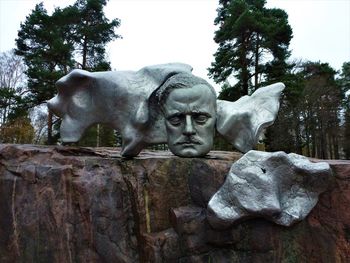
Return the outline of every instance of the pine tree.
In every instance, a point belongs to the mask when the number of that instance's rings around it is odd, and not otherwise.
[[[350,159],[350,62],[347,62],[343,63],[339,81],[339,85],[341,86],[343,97],[343,106],[344,118],[342,142],[342,146],[344,153],[346,159]]]
[[[286,79],[287,83],[277,120],[268,130],[266,143],[269,151],[283,150],[287,152],[295,152],[299,154],[304,154],[308,156],[326,159],[329,158],[339,158],[339,148],[340,142],[339,140],[341,119],[339,118],[341,111],[342,93],[339,85],[335,78],[336,72],[328,63],[314,62],[307,62],[300,65],[298,71],[293,74],[286,75]]]
[[[54,96],[56,92],[55,83],[59,78],[68,73],[73,64],[73,46],[67,33],[70,32],[69,27],[65,22],[66,17],[60,9],[56,9],[50,17],[47,12],[42,3],[36,5],[32,12],[21,25],[16,42],[17,45],[16,54],[22,56],[27,67],[26,73],[28,80],[28,89],[30,93],[27,101],[28,107],[33,107],[41,104]],[[48,111],[48,143],[52,145],[52,113]]]
[[[114,19],[110,22],[105,16],[103,10],[104,6],[106,6],[107,2],[106,0],[77,0],[73,7],[69,7],[74,14],[71,23],[75,24],[72,32],[75,42],[75,54],[80,68],[93,71],[110,70],[110,65],[106,58],[105,46],[109,42],[116,39],[121,38],[121,36],[115,33],[115,29],[120,25],[120,19]]]
[[[78,0],[75,4],[62,9],[56,8],[52,15],[48,14],[42,3],[35,6],[35,8],[22,24],[18,33],[16,54],[22,56],[27,67],[28,87],[30,94],[27,101],[28,107],[33,107],[41,104],[53,97],[56,93],[55,82],[77,65],[81,68],[89,70],[106,70],[110,69],[109,63],[106,58],[105,51],[105,46],[109,41],[121,37],[114,32],[120,22],[117,18],[110,22],[105,16],[103,12],[103,8],[108,1],[102,0]],[[54,143],[54,137],[52,133],[53,127],[53,115],[49,110],[48,115],[48,132],[47,139],[49,144]]]
[[[289,43],[292,37],[292,30],[288,23],[288,16],[282,9],[269,9],[265,8],[266,0],[219,0],[218,15],[214,22],[219,28],[215,33],[214,41],[220,45],[215,54],[215,60],[209,69],[209,74],[217,83],[221,83],[234,76],[239,82],[232,88],[237,89],[240,96],[247,95],[259,87],[261,80],[265,77],[267,72],[274,72],[273,68],[279,68],[283,70],[286,60],[290,54],[288,50]],[[271,56],[272,60],[266,60],[266,56]]]

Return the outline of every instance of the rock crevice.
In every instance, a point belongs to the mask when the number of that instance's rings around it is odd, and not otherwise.
[[[306,219],[290,228],[276,225],[263,219],[253,219],[233,226],[225,230],[215,230],[208,224],[206,207],[210,199],[223,183],[233,162],[241,158],[240,154],[225,152],[213,152],[206,158],[179,158],[165,152],[144,152],[134,159],[123,159],[115,149],[102,148],[54,147],[43,147],[27,145],[0,145],[0,262],[271,262],[350,262],[350,212],[348,208],[350,201],[350,161],[329,161],[336,178],[331,188],[321,195],[318,203]]]

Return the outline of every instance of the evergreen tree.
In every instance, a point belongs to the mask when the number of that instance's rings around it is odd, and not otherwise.
[[[77,59],[79,66],[83,69],[94,71],[109,70],[110,66],[109,62],[106,60],[105,47],[108,42],[120,38],[121,36],[115,33],[115,29],[120,25],[120,19],[114,19],[110,22],[105,16],[103,10],[104,6],[106,6],[107,2],[106,0],[77,0],[73,7],[69,7],[75,15],[72,16],[74,27],[72,33],[75,41],[75,55],[80,59]]]
[[[28,112],[25,103],[25,96],[26,92],[25,85],[26,83],[24,75],[25,67],[22,58],[14,54],[13,50],[0,53],[0,141],[3,143],[31,143],[33,138],[33,128],[28,117]]]
[[[108,42],[121,37],[121,36],[115,33],[115,29],[120,25],[120,19],[114,19],[110,22],[105,16],[102,8],[107,4],[107,0],[78,0],[74,5],[66,8],[75,14],[71,18],[74,25],[72,32],[72,36],[74,36],[75,50],[75,57],[78,67],[90,71],[101,71],[110,70],[110,63],[107,61],[105,47]],[[116,140],[114,134],[114,129],[99,125],[94,125],[86,132],[79,144],[87,146],[113,146]]]
[[[341,111],[342,93],[339,85],[335,79],[336,71],[330,67],[328,63],[312,62],[306,62],[299,66],[299,70],[293,74],[287,74],[286,87],[277,120],[273,126],[268,128],[266,144],[269,151],[283,150],[287,152],[294,152],[308,156],[326,159],[329,158],[339,158],[339,147],[340,143],[339,139],[340,130],[339,126],[341,121],[339,117]]]
[[[22,56],[27,67],[26,73],[28,80],[28,85],[29,95],[27,99],[28,107],[33,107],[41,104],[54,96],[56,92],[55,83],[59,78],[68,73],[73,64],[73,45],[68,34],[70,32],[69,27],[65,22],[67,18],[66,14],[62,15],[62,10],[56,9],[52,15],[48,15],[42,3],[36,5],[32,12],[21,25],[16,42],[17,45],[16,54]],[[48,113],[48,143],[52,145],[52,121],[53,117],[50,111]]]
[[[344,128],[343,145],[343,150],[345,155],[345,159],[350,159],[350,96],[348,96],[346,101],[345,112],[345,121]]]
[[[346,159],[350,159],[350,62],[345,62],[342,66],[342,70],[340,76],[339,83],[342,89],[342,92],[344,96],[343,105],[344,117],[343,132],[342,144],[344,153]]]
[[[215,54],[215,60],[209,69],[209,74],[218,83],[223,82],[234,75],[239,82],[232,88],[237,89],[240,96],[247,95],[259,87],[261,80],[265,77],[266,73],[270,73],[270,78],[274,79],[276,74],[284,73],[285,61],[290,55],[288,49],[289,43],[292,37],[292,30],[288,23],[288,17],[285,11],[278,9],[269,9],[265,8],[266,0],[219,0],[218,15],[214,22],[219,28],[215,33],[214,41],[220,45]],[[265,58],[269,56],[273,57],[270,61]]]
[[[28,78],[28,87],[30,94],[27,101],[28,107],[39,105],[51,98],[56,94],[55,82],[78,64],[80,68],[94,70],[106,70],[110,69],[109,63],[106,59],[104,46],[110,41],[119,37],[114,31],[119,25],[119,21],[117,18],[110,23],[104,15],[103,8],[106,4],[105,0],[79,0],[73,5],[62,9],[56,8],[52,15],[48,14],[42,3],[35,6],[35,8],[22,25],[18,33],[16,54],[23,56],[27,69],[26,74]],[[48,115],[48,132],[47,139],[49,144],[54,143],[54,137],[52,133],[53,125],[53,115],[49,110]]]

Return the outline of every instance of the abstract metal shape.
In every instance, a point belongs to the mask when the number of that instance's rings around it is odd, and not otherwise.
[[[48,101],[47,105],[56,115],[62,118],[62,123],[60,129],[62,142],[77,142],[82,136],[85,130],[92,125],[98,123],[106,124],[120,132],[123,141],[122,150],[122,156],[135,156],[146,146],[150,144],[166,142],[166,136],[165,127],[163,121],[155,120],[150,117],[148,102],[149,98],[154,90],[161,86],[168,78],[175,74],[183,72],[191,72],[192,68],[189,65],[178,63],[165,64],[145,67],[138,71],[118,71],[96,72],[91,73],[83,70],[74,70],[56,82],[56,86],[58,90],[58,95]]]
[[[250,151],[232,165],[232,166],[224,184],[213,196],[208,204],[208,218],[211,225],[215,228],[226,228],[237,222],[255,217],[262,217],[281,225],[288,226],[304,219],[310,212],[317,202],[319,194],[323,192],[327,189],[332,178],[332,173],[328,164],[323,162],[315,163],[311,163],[306,157],[292,153],[276,152],[272,153],[256,151]]]
[[[173,75],[180,76],[182,72],[189,78],[196,80],[200,79],[204,84],[212,89],[206,81],[191,74],[192,69],[190,65],[179,63],[170,63],[145,67],[138,71],[127,71],[89,72],[77,69],[71,72],[57,81],[58,95],[47,102],[49,108],[52,112],[63,119],[60,129],[62,141],[67,143],[79,141],[86,129],[92,125],[99,123],[107,125],[120,132],[122,140],[122,156],[130,157],[137,156],[142,149],[149,145],[167,142],[166,121],[163,116],[159,102],[159,94],[167,80],[174,76],[181,89],[181,77],[177,78]],[[279,98],[284,87],[281,82],[267,87],[260,88],[250,96],[245,96],[235,102],[217,100],[216,125],[217,131],[240,151],[247,152],[255,146],[264,128],[272,124],[277,115],[279,104]],[[202,151],[184,157],[198,157],[206,154]],[[212,145],[212,138],[206,137],[208,145]],[[183,154],[175,152],[176,155],[184,156]],[[201,106],[197,105],[199,111]]]
[[[272,125],[277,116],[280,104],[279,101],[281,94],[285,87],[283,83],[278,83],[259,88],[250,96],[245,96],[234,102],[218,100],[217,103],[217,119],[216,128],[219,133],[237,149],[242,152],[247,152],[253,149],[257,143],[261,134],[266,127]]]

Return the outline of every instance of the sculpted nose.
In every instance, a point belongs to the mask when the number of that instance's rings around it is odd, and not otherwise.
[[[188,136],[196,134],[195,133],[195,128],[194,130],[192,119],[190,115],[186,115],[185,126],[183,133],[183,134]]]

